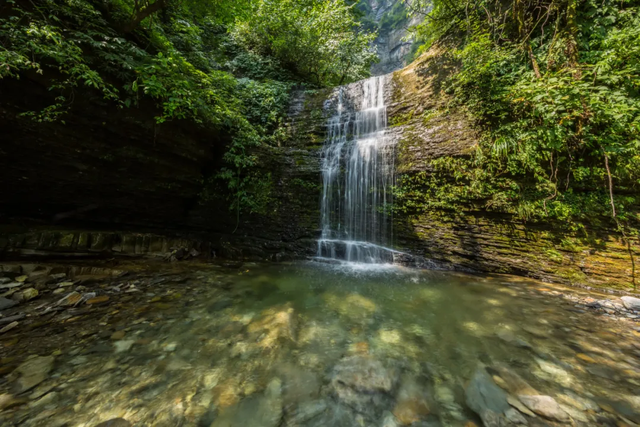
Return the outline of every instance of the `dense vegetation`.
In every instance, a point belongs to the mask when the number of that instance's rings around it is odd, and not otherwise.
[[[255,186],[260,187],[260,179],[250,169],[256,162],[254,147],[277,145],[282,136],[282,124],[291,87],[300,84],[317,87],[349,82],[366,76],[374,56],[369,46],[374,35],[362,29],[353,4],[344,0],[54,0],[6,0],[0,7],[0,79],[30,79],[47,84],[52,96],[50,104],[40,110],[23,112],[37,121],[63,121],[77,96],[103,98],[124,108],[134,107],[146,99],[155,101],[158,107],[157,122],[185,119],[233,136],[225,158],[226,165],[216,178],[225,181],[233,194],[232,207],[258,210],[261,204]]]
[[[464,106],[484,135],[475,155],[467,159],[444,158],[434,162],[435,174],[418,178],[400,190],[406,206],[457,210],[472,207],[513,214],[527,221],[548,220],[572,231],[614,223],[629,249],[638,243],[638,224],[640,220],[640,5],[636,0],[512,0],[505,3],[491,0],[412,0],[407,2],[409,10],[426,18],[416,31],[427,49],[435,45],[445,48],[447,59],[456,64],[458,71],[445,83],[453,103]]]

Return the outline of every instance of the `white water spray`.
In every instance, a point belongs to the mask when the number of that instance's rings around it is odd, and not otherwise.
[[[345,107],[345,87],[339,89],[337,112],[327,122],[328,132],[322,154],[323,190],[321,204],[321,218],[322,234],[318,244],[318,256],[356,262],[375,263],[392,262],[394,251],[386,247],[392,244],[391,210],[394,175],[395,143],[386,135],[387,115],[384,93],[387,76],[378,76],[363,81],[348,87],[361,91],[362,100],[360,108],[353,113]]]

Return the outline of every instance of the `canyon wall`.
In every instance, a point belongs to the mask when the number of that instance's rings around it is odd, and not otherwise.
[[[269,177],[263,190],[270,200],[266,212],[236,214],[225,191],[202,197],[208,181],[218,170],[229,136],[179,122],[155,125],[153,106],[122,110],[90,97],[76,101],[64,123],[36,123],[18,115],[44,96],[44,89],[33,82],[1,83],[0,124],[2,131],[0,174],[4,189],[0,202],[0,253],[4,258],[24,256],[165,256],[178,248],[196,249],[199,253],[240,259],[263,260],[303,259],[315,254],[320,222],[319,202],[321,194],[320,153],[326,134],[326,120],[333,112],[337,90],[301,91],[294,93],[288,125],[288,138],[278,147],[263,148],[258,154],[260,172]],[[628,289],[632,280],[632,264],[621,236],[605,226],[590,227],[581,235],[564,232],[549,223],[525,223],[513,217],[472,207],[463,211],[424,210],[418,213],[397,212],[394,217],[394,248],[436,262],[440,267],[481,272],[513,273],[559,283]],[[464,111],[450,106],[440,86],[452,68],[437,55],[429,54],[391,76],[387,89],[390,135],[397,140],[397,173],[400,178],[430,172],[432,161],[439,158],[469,156],[480,138]],[[631,249],[640,258],[638,246]]]

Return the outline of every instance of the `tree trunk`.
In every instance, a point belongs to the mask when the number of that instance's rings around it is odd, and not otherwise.
[[[123,29],[123,33],[129,33],[135,30],[144,19],[159,11],[167,6],[168,0],[157,0],[151,4],[147,4],[145,7],[136,9],[135,13],[131,20]]]

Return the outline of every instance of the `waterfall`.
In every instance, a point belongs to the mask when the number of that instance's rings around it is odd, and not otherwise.
[[[388,76],[378,76],[338,89],[338,95],[336,113],[327,121],[327,135],[322,152],[322,165],[323,187],[321,206],[321,237],[318,242],[318,256],[355,262],[372,263],[392,262],[394,251],[385,247],[392,244],[391,208],[394,177],[395,143],[386,135],[387,117],[385,98],[385,83]],[[348,106],[353,97],[360,102],[358,107]]]

